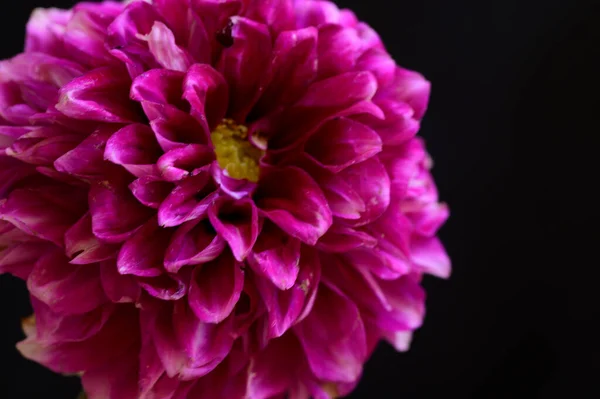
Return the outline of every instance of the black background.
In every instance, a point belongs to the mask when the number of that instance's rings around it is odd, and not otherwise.
[[[573,398],[598,398],[599,333],[591,327],[598,321],[598,258],[591,255],[600,243],[595,216],[600,205],[596,190],[597,137],[600,133],[600,53],[600,2],[591,0],[365,0],[339,1],[340,5],[352,8],[378,31],[400,65],[422,72],[433,84],[432,101],[421,132],[435,161],[434,171],[442,199],[451,205],[452,217],[440,234],[453,260],[454,273],[449,281],[428,278],[428,316],[424,326],[416,335],[410,353],[398,354],[382,344],[366,367],[363,380],[351,398]],[[30,312],[23,283],[6,275],[0,278],[0,398],[74,398],[79,388],[77,380],[57,376],[19,357],[13,345],[22,338],[18,321]],[[73,0],[21,0],[0,11],[0,58],[10,57],[22,49],[25,22],[34,6],[72,6]]]

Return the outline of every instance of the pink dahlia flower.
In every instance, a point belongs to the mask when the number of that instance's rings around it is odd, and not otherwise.
[[[451,265],[435,233],[448,216],[447,206],[440,204],[422,141],[415,137],[427,105],[430,85],[421,75],[396,66],[376,33],[349,12],[326,1],[294,0],[155,0],[80,4],[71,10],[35,10],[28,24],[25,52],[0,64],[0,270],[26,280],[35,314],[23,324],[27,338],[17,346],[23,355],[59,373],[79,374],[90,399],[205,399],[332,398],[348,394],[358,382],[365,361],[378,341],[385,338],[399,350],[406,350],[413,330],[421,325],[424,314],[423,274],[448,277]]]

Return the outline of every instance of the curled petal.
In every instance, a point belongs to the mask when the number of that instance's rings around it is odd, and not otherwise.
[[[173,32],[162,22],[156,21],[153,26],[147,38],[150,52],[161,66],[167,69],[178,71],[186,71],[192,63],[191,56],[183,49],[176,44]]]
[[[268,333],[270,338],[279,337],[283,335],[288,329],[306,317],[311,311],[318,289],[321,271],[321,267],[319,259],[313,251],[305,247],[301,254],[299,268],[299,272],[295,283],[290,289],[283,291],[278,288],[266,279],[262,278],[257,279],[256,284],[268,312]]]
[[[191,221],[184,224],[177,229],[167,249],[164,262],[165,267],[167,271],[174,273],[178,272],[180,268],[184,266],[205,263],[214,260],[221,254],[225,247],[226,243],[224,239],[217,233],[207,219],[199,221]]]
[[[300,344],[293,334],[287,334],[279,338],[271,340],[266,348],[254,356],[251,361],[249,369],[248,388],[247,399],[269,399],[288,391],[297,378],[300,361],[298,361],[304,357]]]
[[[269,27],[274,37],[277,37],[281,32],[295,29],[296,25],[294,15],[294,0],[251,0],[247,2],[245,15],[249,18],[264,24]]]
[[[126,185],[116,180],[112,181],[106,180],[92,185],[89,194],[89,201],[90,211],[92,218],[92,230],[95,236],[104,241],[112,243],[123,242],[133,235],[137,229],[147,221],[151,215],[151,210],[145,207],[138,202],[128,189]]]
[[[34,189],[19,189],[13,190],[5,201],[0,204],[0,220],[4,220],[13,224],[23,231],[33,236],[50,241],[61,247],[64,245],[64,234],[83,214],[86,201],[79,189],[65,185],[47,186],[41,186]]]
[[[268,66],[272,46],[271,37],[267,26],[243,17],[231,17],[231,35],[232,45],[224,50],[221,56],[218,68],[229,84],[230,94],[229,114],[236,120],[244,120],[256,101],[261,78]]]
[[[317,248],[326,252],[343,253],[361,247],[374,247],[377,243],[377,239],[366,233],[335,222],[325,235],[321,237],[321,238],[317,244]]]
[[[390,179],[384,166],[377,157],[372,157],[367,160],[344,169],[339,175],[342,179],[360,195],[365,205],[365,211],[361,213],[360,219],[352,222],[355,225],[363,225],[371,222],[379,217],[388,208],[390,201]]]
[[[131,83],[127,74],[119,68],[107,67],[93,70],[84,75],[73,80],[61,88],[59,101],[55,108],[70,118],[112,123],[121,123],[134,122],[140,119],[136,105],[129,98],[129,87]]]
[[[195,64],[188,70],[183,83],[183,98],[188,101],[191,107],[191,113],[196,119],[206,130],[207,134],[219,124],[225,115],[229,97],[228,85],[223,76],[209,65],[203,64]]]
[[[234,201],[221,197],[214,202],[208,211],[209,220],[216,231],[228,244],[236,260],[243,261],[251,250],[257,239],[259,232],[258,211],[253,201],[247,199],[243,200]]]
[[[55,160],[78,145],[82,138],[74,134],[65,134],[58,129],[46,128],[38,128],[19,137],[10,147],[6,149],[6,154],[27,163],[37,165],[52,165]]]
[[[101,284],[108,299],[115,303],[122,303],[137,302],[141,292],[140,287],[134,275],[123,275],[118,272],[117,266],[115,260],[109,260],[100,263],[100,272]]]
[[[163,181],[156,177],[152,176],[146,176],[134,180],[129,186],[130,191],[141,204],[154,209],[158,209],[160,205],[174,188],[172,183]]]
[[[5,246],[0,244],[0,274],[9,273],[24,280],[28,278],[32,270],[38,259],[52,249],[51,244],[49,243],[31,242],[21,242]]]
[[[106,260],[115,256],[119,247],[113,245],[100,242],[97,237],[93,235],[92,228],[92,219],[88,212],[65,233],[65,254],[71,259],[70,264],[87,264],[94,263]]]
[[[271,127],[266,128],[265,134],[271,137],[269,141],[269,147],[275,149],[284,149],[312,133],[328,120],[338,117],[365,114],[370,114],[378,118],[383,118],[382,112],[371,100],[377,91],[377,82],[371,72],[351,72],[324,79],[310,85],[302,98],[296,103],[280,115],[280,121]]]
[[[451,271],[451,262],[439,239],[435,237],[427,238],[415,238],[411,242],[411,260],[425,272],[442,278],[449,278]]]
[[[323,125],[308,141],[305,148],[306,152],[317,161],[326,168],[335,173],[339,172],[347,167],[371,158],[382,150],[382,143],[378,134],[374,131],[365,125],[347,118],[339,118],[330,121]]]
[[[190,306],[193,311],[200,320],[207,323],[218,323],[222,321],[230,315],[240,297],[244,282],[244,273],[239,263],[229,256],[221,256],[215,261],[197,266],[193,273],[188,297]]]
[[[305,351],[309,365],[315,376],[323,380],[341,382],[352,382],[359,378],[362,371],[362,366],[367,357],[365,329],[359,312],[355,305],[344,295],[337,290],[326,285],[322,284],[311,312],[303,322],[297,325],[294,329]],[[337,309],[333,313],[331,309]]]
[[[267,83],[263,93],[256,106],[263,115],[278,106],[291,104],[302,96],[309,85],[315,79],[318,65],[317,58],[317,44],[318,30],[312,27],[299,30],[283,32],[276,39],[271,60],[271,65],[265,78]]]
[[[48,54],[64,54],[64,45],[62,39],[65,27],[72,15],[72,10],[62,10],[54,8],[46,9],[38,8],[33,11],[27,25],[26,31],[25,52],[42,52]]]
[[[184,297],[188,289],[187,280],[190,278],[173,274],[162,274],[156,277],[140,277],[137,279],[140,286],[149,294],[153,297],[165,301],[175,301]]]
[[[46,304],[55,312],[65,314],[79,314],[88,312],[107,301],[100,283],[99,269],[98,265],[72,265],[68,263],[68,259],[58,251],[46,253],[37,261],[27,281],[28,291],[35,297]]]
[[[172,230],[161,228],[157,223],[156,219],[153,218],[137,230],[122,246],[117,259],[117,266],[120,274],[130,274],[142,277],[155,277],[161,275],[165,269],[163,265],[165,253],[168,243],[172,234]]]
[[[285,233],[272,223],[266,222],[262,230],[250,256],[247,261],[254,271],[267,278],[278,288],[282,290],[286,290],[292,287],[295,283],[299,273],[300,253],[301,244],[299,240],[291,237]]]
[[[255,198],[256,203],[266,217],[272,221],[288,234],[310,245],[314,245],[321,236],[328,230],[332,223],[332,215],[325,196],[317,184],[306,172],[294,167],[280,168],[265,167],[262,171],[262,175]]]
[[[115,127],[105,126],[96,130],[73,149],[60,157],[54,162],[54,166],[58,171],[86,180],[94,180],[102,177],[111,169],[111,164],[104,161],[104,150],[107,142],[112,135],[116,131]]]
[[[147,125],[137,124],[133,124],[125,127],[113,134],[107,142],[104,154],[104,158],[115,164],[122,166],[135,176],[140,177],[157,174],[155,164],[162,152],[151,129]]]
[[[415,119],[420,120],[425,113],[428,105],[429,97],[431,88],[431,84],[419,73],[398,67],[396,69],[394,82],[386,87],[386,89],[378,93],[378,97],[383,99],[390,98],[396,101],[401,101],[407,103],[413,109]]]
[[[81,370],[91,370],[109,366],[114,366],[125,353],[129,349],[135,344],[139,329],[137,312],[133,306],[123,306],[113,312],[100,331],[85,341],[79,342],[62,342],[54,344],[45,344],[37,340],[34,333],[25,340],[17,344],[17,348],[24,357],[42,364],[48,367],[55,372],[72,374],[81,372]]]
[[[157,165],[162,176],[168,181],[178,181],[190,175],[190,173],[198,173],[201,168],[211,163],[214,159],[214,153],[212,149],[206,145],[190,144],[186,146],[173,149],[166,153],[158,159]]]
[[[172,227],[177,226],[185,222],[199,218],[205,215],[210,205],[217,197],[214,186],[210,184],[208,171],[204,170],[197,174],[185,179],[173,190],[161,204],[158,210],[158,224],[164,227]]]

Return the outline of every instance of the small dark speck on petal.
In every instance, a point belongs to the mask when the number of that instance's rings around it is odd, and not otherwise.
[[[230,20],[226,26],[221,30],[216,33],[216,38],[218,42],[222,45],[227,48],[232,46],[234,44],[234,40],[232,35],[233,21]]]

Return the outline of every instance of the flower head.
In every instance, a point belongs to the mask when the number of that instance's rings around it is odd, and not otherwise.
[[[90,399],[175,398],[211,399],[328,398],[346,395],[357,384],[365,361],[378,341],[385,338],[399,350],[407,350],[412,331],[421,325],[424,313],[423,274],[448,277],[451,265],[435,233],[448,216],[447,206],[440,204],[422,141],[415,136],[427,105],[430,85],[420,74],[398,67],[371,28],[328,1],[294,0],[157,0],[77,4],[72,10],[35,10],[28,24],[25,52],[0,63],[0,272],[9,272],[27,281],[35,316],[24,323],[27,338],[17,346],[23,355],[61,373],[79,373]]]

